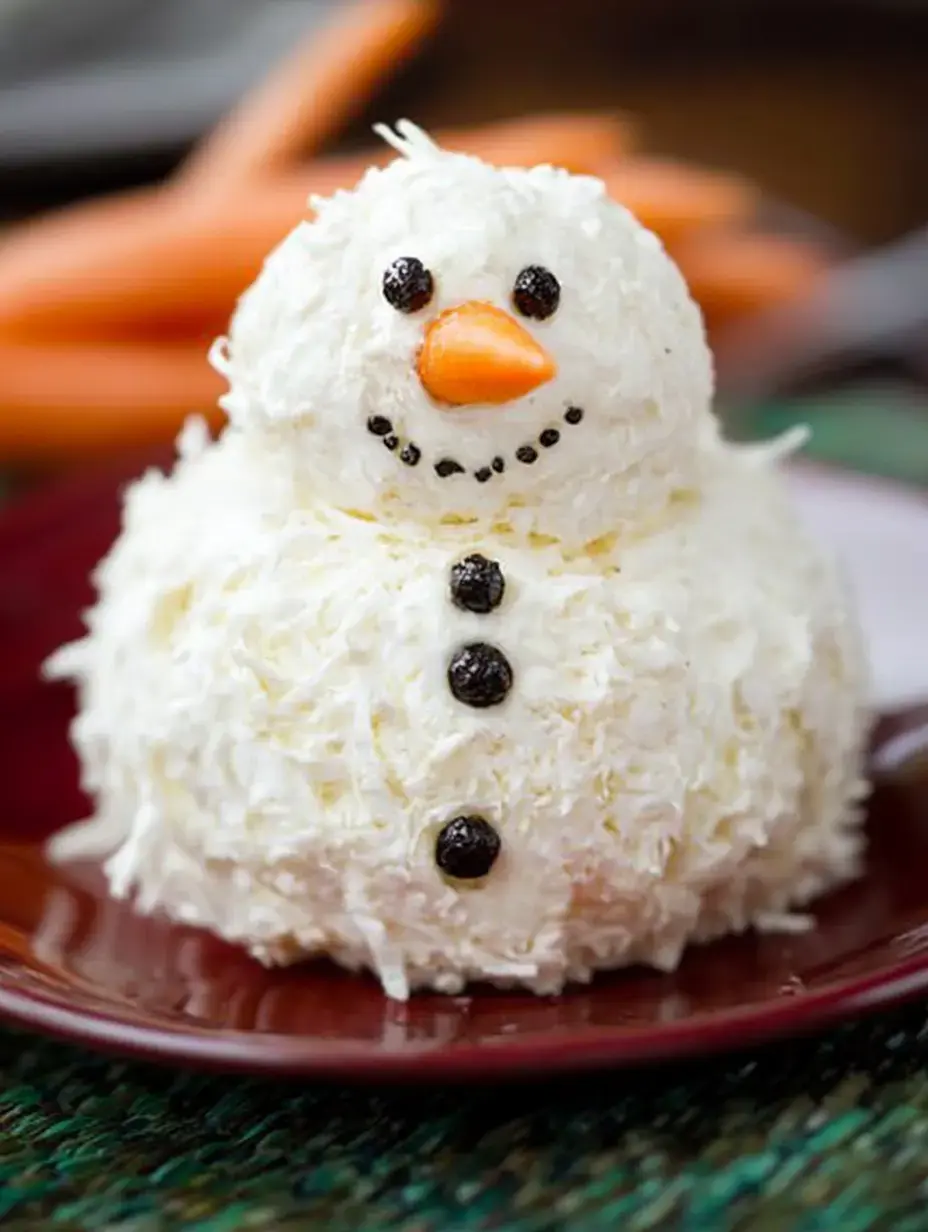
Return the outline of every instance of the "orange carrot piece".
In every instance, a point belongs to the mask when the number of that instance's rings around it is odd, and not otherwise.
[[[0,237],[0,332],[17,333],[20,325],[29,334],[34,316],[36,326],[54,325],[61,316],[71,320],[69,282],[86,275],[92,280],[88,288],[91,303],[95,295],[91,273],[97,258],[108,250],[113,253],[130,251],[126,237],[142,237],[163,226],[167,209],[158,190],[142,189],[70,205],[17,224]],[[55,308],[59,290],[63,293],[62,302]]]
[[[789,237],[723,230],[691,235],[671,249],[695,298],[706,313],[716,320],[753,312],[789,301],[809,290],[827,267],[827,257],[818,247]]]
[[[46,231],[10,237],[0,249],[0,335],[30,336],[80,332],[108,323],[143,322],[150,319],[190,319],[214,312],[217,304],[227,308],[256,275],[268,250],[305,214],[305,187],[298,195],[291,187],[284,197],[260,185],[226,203],[216,201],[215,208],[191,208],[172,197],[141,202],[137,216],[102,213],[57,222]],[[321,172],[316,182],[323,193],[342,186],[347,169],[341,166],[330,176]]]
[[[76,346],[0,343],[0,458],[8,465],[85,457],[169,441],[190,413],[201,412],[215,425],[223,416],[215,404],[227,385],[210,367],[202,350],[194,347],[120,346]]]
[[[603,176],[612,197],[627,207],[644,225],[658,233],[667,244],[695,228],[746,221],[756,209],[759,194],[753,186],[736,176],[717,173],[673,161],[639,156],[606,169]]]
[[[579,174],[593,174],[606,161],[613,161],[630,153],[634,144],[634,126],[626,118],[612,114],[576,112],[535,114],[487,124],[479,127],[436,131],[432,136],[442,147],[459,152],[476,154],[485,161],[498,166],[530,167],[539,163],[548,163]],[[388,153],[377,158],[378,163],[386,163],[393,156]]]
[[[441,6],[433,0],[359,0],[322,32],[315,32],[233,111],[191,155],[175,178],[188,189],[224,191],[267,173],[279,170],[299,157],[314,153],[366,103],[374,88],[416,50],[438,20]]]

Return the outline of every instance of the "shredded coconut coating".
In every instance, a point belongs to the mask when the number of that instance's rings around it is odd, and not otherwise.
[[[280,440],[295,456],[302,476],[320,500],[374,512],[382,521],[437,521],[443,516],[474,517],[487,524],[504,515],[514,494],[526,504],[522,527],[576,546],[647,517],[663,506],[672,487],[688,484],[712,391],[712,367],[699,310],[656,236],[610,199],[602,181],[547,167],[501,171],[470,157],[415,145],[409,157],[369,171],[357,189],[316,202],[316,220],[299,225],[268,259],[263,273],[242,298],[229,332],[214,348],[214,362],[231,383],[222,403],[234,425]],[[562,286],[560,309],[551,319],[525,324],[558,362],[557,379],[505,407],[436,408],[416,374],[424,322],[465,301],[486,301],[509,310],[516,275],[531,263],[554,270]],[[380,291],[384,269],[402,256],[417,256],[433,274],[436,294],[425,314],[404,315],[391,308]],[[387,415],[402,440],[414,440],[424,455],[413,476],[397,465],[396,457],[364,440],[363,425],[370,414]],[[572,404],[585,410],[584,424],[529,469],[512,461],[517,449],[549,427],[563,428],[562,413]],[[508,470],[482,486],[473,482],[471,472],[504,455]],[[446,481],[435,474],[433,462],[450,453],[469,473]]]
[[[376,973],[391,998],[421,987],[454,993],[477,979],[546,993],[631,961],[673,969],[687,943],[736,930],[794,926],[796,909],[860,871],[865,675],[860,639],[837,568],[808,540],[784,494],[778,449],[737,449],[721,440],[709,410],[711,371],[698,313],[662,249],[594,183],[549,170],[500,171],[439,151],[407,129],[402,159],[334,200],[283,244],[241,304],[224,352],[231,426],[215,444],[192,422],[171,476],[152,472],[127,491],[123,532],[96,575],[99,594],[83,640],[58,652],[48,672],[77,681],[81,704],[72,732],[97,816],[56,841],[60,858],[103,853],[112,892],[239,942],[267,964],[318,954]],[[381,271],[398,255],[418,255],[434,271],[441,294],[429,313],[470,298],[506,305],[514,274],[532,260],[556,270],[564,295],[556,319],[531,326],[560,364],[557,380],[510,407],[444,413],[432,406],[415,379],[414,355],[423,320],[392,313],[378,292]],[[405,468],[364,430],[369,415],[386,414],[422,447],[475,465],[538,432],[575,403],[586,417],[532,467],[511,467],[492,484]],[[470,887],[447,882],[434,862],[437,830],[457,813],[480,813],[498,829],[503,849],[489,876]],[[453,699],[444,677],[453,650],[480,639],[504,649],[516,682],[502,706],[474,711]],[[449,600],[450,565],[473,550],[499,561],[507,584],[502,605],[488,617],[460,610]]]

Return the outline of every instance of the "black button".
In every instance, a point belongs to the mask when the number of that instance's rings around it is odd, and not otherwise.
[[[505,700],[513,684],[513,670],[508,660],[501,650],[487,643],[478,642],[466,645],[455,652],[450,661],[447,673],[449,688],[456,699],[466,705],[481,709],[499,705]]]
[[[505,580],[498,562],[485,558],[482,554],[472,554],[452,566],[450,584],[452,600],[458,608],[478,614],[486,614],[498,607],[502,600],[505,588]]]
[[[435,851],[435,860],[440,870],[448,876],[460,880],[474,880],[484,877],[489,873],[497,859],[501,848],[501,840],[495,828],[481,816],[458,816],[443,826],[437,837]]]

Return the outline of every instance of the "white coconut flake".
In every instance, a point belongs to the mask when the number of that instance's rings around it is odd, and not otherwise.
[[[395,131],[387,125],[378,123],[373,126],[373,131],[389,145],[406,158],[413,158],[424,155],[434,155],[440,153],[439,147],[423,130],[408,120],[402,119],[397,122]]]

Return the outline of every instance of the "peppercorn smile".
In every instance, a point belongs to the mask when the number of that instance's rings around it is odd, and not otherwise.
[[[416,467],[422,459],[422,451],[413,440],[402,444],[391,420],[381,415],[373,415],[367,420],[367,430],[374,437],[379,439],[385,448],[396,454],[406,466]],[[466,474],[466,468],[453,457],[444,454],[433,463],[434,470],[441,479]],[[481,484],[486,483],[495,475],[502,475],[506,470],[506,459],[500,455],[495,455],[489,465],[480,466],[473,471],[473,477]],[[515,450],[514,457],[521,465],[532,465],[540,456],[539,450],[534,443],[524,443]],[[539,435],[536,442],[544,449],[552,449],[561,439],[560,429],[547,427]],[[571,426],[579,425],[584,417],[583,409],[571,405],[563,414],[564,423]]]

